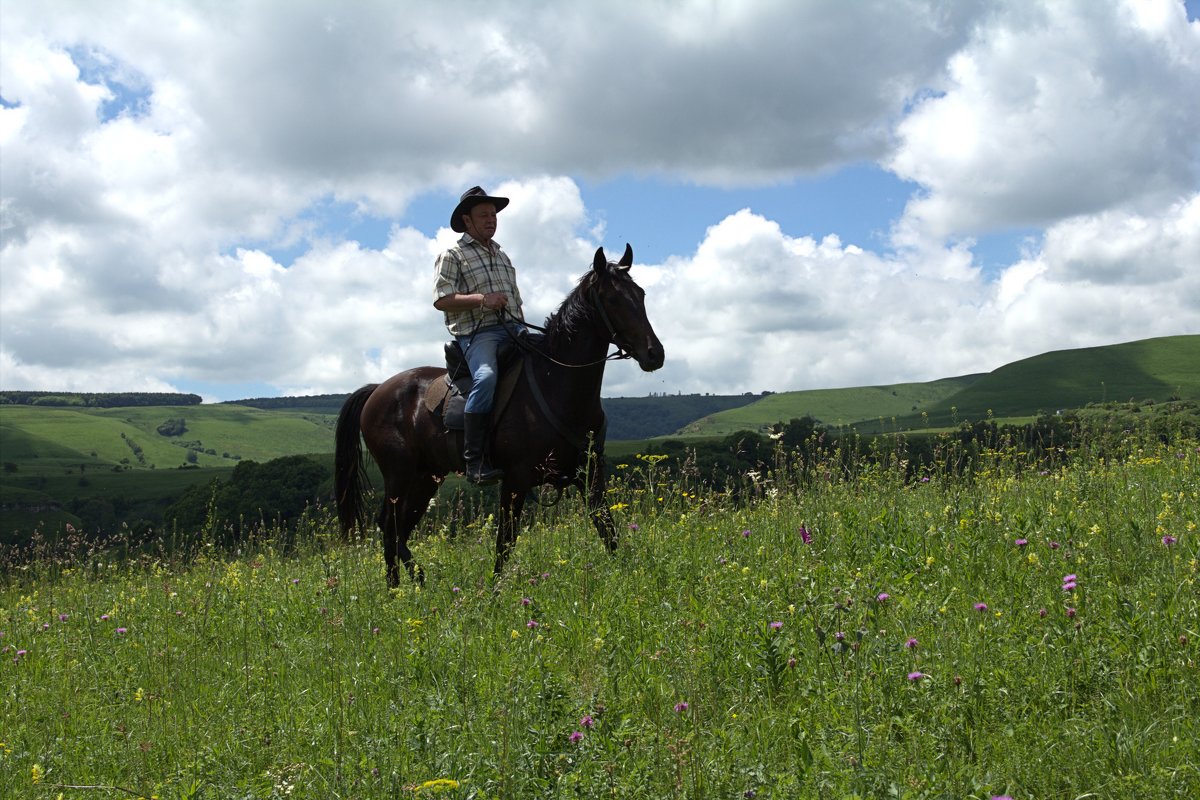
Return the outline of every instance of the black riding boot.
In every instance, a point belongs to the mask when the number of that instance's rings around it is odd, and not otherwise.
[[[502,478],[503,472],[487,463],[485,444],[490,426],[490,413],[465,413],[464,418],[464,456],[466,463],[466,477],[469,482],[479,485],[488,485],[496,483]]]

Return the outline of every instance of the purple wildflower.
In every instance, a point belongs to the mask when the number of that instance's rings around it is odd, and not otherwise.
[[[1177,538],[1174,536],[1168,534],[1163,536],[1161,541],[1164,545],[1169,547],[1177,542]]]
[[[1019,538],[1015,540],[1015,545],[1020,548],[1024,548],[1028,544],[1028,540],[1024,538]]]
[[[531,603],[531,599],[527,597],[522,597],[519,603],[523,606],[529,606]]]
[[[915,637],[911,637],[905,642],[905,647],[909,649],[915,649],[918,645],[918,641]]]
[[[810,544],[812,540],[812,535],[810,531],[803,525],[800,526],[799,532],[801,539],[804,544]]]
[[[584,734],[580,731],[575,731],[569,735],[569,740],[572,744],[576,744],[584,738]]]
[[[526,624],[527,629],[535,629],[539,627],[539,623],[535,620],[531,619]]]
[[[580,721],[580,726],[584,728],[591,729],[594,725],[594,718],[589,714],[583,716]]]
[[[749,538],[752,532],[748,529],[746,529],[742,531],[741,535],[745,538]]]
[[[630,523],[628,526],[628,530],[635,532],[639,530],[639,527],[637,523]]]
[[[127,633],[127,628],[123,627],[118,627],[115,632],[119,635],[123,635]]]
[[[783,622],[779,621],[772,621],[769,627],[773,630],[780,630],[783,626]]]
[[[1075,608],[1071,607],[1066,607],[1066,614],[1067,618],[1072,619],[1076,616],[1077,612]]]
[[[987,611],[988,607],[986,603],[980,602],[974,603],[974,609],[978,612],[982,613]]]
[[[845,633],[842,631],[837,631],[835,634],[835,640],[838,642],[843,642],[845,639]]]
[[[924,673],[918,671],[914,671],[907,674],[907,679],[914,682],[919,681],[925,677]]]
[[[881,603],[885,603],[890,599],[890,595],[886,592],[882,592],[877,595],[876,600]]]
[[[685,701],[677,703],[674,707],[674,711],[677,713],[682,713],[687,711],[690,705]]]

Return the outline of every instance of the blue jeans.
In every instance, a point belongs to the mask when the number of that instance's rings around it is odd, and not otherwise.
[[[519,326],[509,323],[485,327],[477,331],[472,335],[465,335],[456,337],[465,357],[468,368],[472,376],[472,387],[465,404],[466,413],[488,414],[492,409],[498,377],[498,364],[501,348],[511,343],[510,330],[513,336],[520,330]]]

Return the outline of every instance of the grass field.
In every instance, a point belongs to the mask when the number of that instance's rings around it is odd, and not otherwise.
[[[0,734],[0,772],[6,797],[311,798],[543,798],[943,798],[1191,797],[1200,792],[1200,606],[1197,523],[1200,506],[1200,445],[1179,440],[1096,457],[1085,452],[1050,470],[1010,451],[989,454],[971,479],[938,474],[912,484],[890,466],[859,464],[844,475],[811,463],[802,474],[759,476],[745,506],[648,476],[654,492],[634,492],[618,480],[611,499],[625,538],[616,556],[606,555],[573,498],[541,514],[521,537],[503,579],[492,581],[492,536],[481,522],[419,539],[414,548],[427,583],[387,592],[377,542],[340,544],[327,517],[307,520],[299,552],[282,552],[269,532],[234,556],[207,549],[181,556],[126,560],[98,552],[69,563],[47,559],[0,577],[0,690],[6,711]],[[625,470],[653,471],[653,459],[634,459]]]

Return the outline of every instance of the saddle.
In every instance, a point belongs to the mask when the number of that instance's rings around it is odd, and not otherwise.
[[[466,399],[470,392],[472,384],[472,377],[458,342],[451,340],[444,345],[447,373],[443,380],[435,380],[426,391],[424,399],[426,408],[433,414],[442,418],[445,429],[449,431],[463,431]],[[501,346],[498,361],[499,378],[493,403],[492,422],[499,419],[521,374],[524,361],[518,348],[511,344]]]

